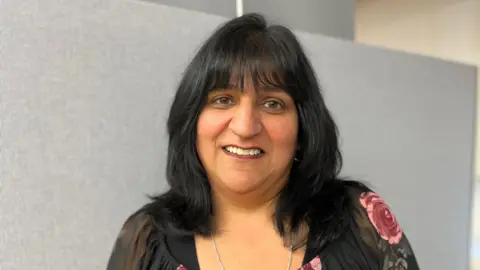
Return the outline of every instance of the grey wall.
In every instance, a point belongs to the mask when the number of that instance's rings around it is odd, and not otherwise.
[[[296,30],[325,35],[348,40],[353,40],[355,33],[355,26],[356,0],[306,0],[297,1],[285,0],[242,0],[243,4],[243,13],[248,13],[252,12],[261,13],[267,17],[271,21],[286,25]],[[236,0],[197,0],[193,1],[185,0],[146,0],[151,2],[205,12],[232,18],[236,16]]]
[[[353,40],[355,32],[355,18],[356,0],[303,0],[299,1],[283,0],[243,0],[244,6],[244,13],[251,12],[259,12],[266,15],[270,19],[275,22],[285,24],[297,30],[320,34],[333,37],[349,40]]]
[[[375,190],[382,195],[395,212],[412,244],[422,269],[468,269],[471,213],[473,196],[473,165],[476,87],[476,68],[439,60],[343,42],[315,35],[301,34],[302,40],[318,73],[325,92],[326,100],[339,124],[345,163],[342,175],[368,181]]]
[[[54,0],[32,1],[9,0],[0,3],[0,122],[0,270],[24,270],[103,269],[112,247],[114,238],[127,215],[146,202],[144,195],[164,189],[165,129],[166,112],[178,77],[197,43],[210,30],[221,22],[223,18],[137,1],[58,1]]]
[[[215,15],[223,16],[227,18],[232,18],[236,16],[236,0],[183,0],[142,0],[147,1],[154,3],[165,5],[169,5],[174,7],[178,7],[191,10],[214,14]]]
[[[138,1],[63,1],[46,0],[41,2],[8,0],[0,3],[0,129],[0,269],[18,270],[55,269],[103,269],[116,236],[124,219],[146,201],[143,195],[164,189],[165,131],[164,126],[170,98],[183,67],[203,38],[225,18]],[[302,32],[301,37],[324,86],[327,101],[339,123],[345,155],[345,174],[368,180],[393,208],[410,239],[423,269],[467,269],[468,233],[472,165],[475,75],[474,68],[432,59],[371,48]]]

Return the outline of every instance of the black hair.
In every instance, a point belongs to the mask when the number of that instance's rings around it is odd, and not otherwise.
[[[196,144],[197,124],[198,117],[204,105],[205,98],[213,88],[226,88],[231,82],[232,77],[238,78],[238,87],[242,87],[243,75],[248,72],[255,84],[266,84],[278,86],[285,90],[293,99],[297,108],[299,125],[298,140],[300,148],[296,156],[299,160],[293,164],[287,183],[279,194],[274,219],[276,227],[283,237],[290,232],[299,230],[302,225],[307,224],[310,231],[316,235],[314,245],[319,249],[327,243],[336,240],[348,224],[351,210],[347,193],[347,184],[360,185],[359,183],[343,181],[338,177],[342,164],[342,157],[339,149],[338,130],[321,94],[321,90],[314,71],[301,45],[292,31],[282,25],[268,25],[260,14],[247,14],[228,21],[219,27],[203,44],[186,69],[174,97],[169,114],[167,126],[169,138],[166,176],[170,189],[163,194],[152,197],[152,201],[146,208],[153,216],[158,229],[164,233],[176,236],[190,236],[196,234],[207,236],[215,232],[213,221],[211,189],[204,169],[197,154]],[[305,240],[295,242],[296,248],[305,244]]]

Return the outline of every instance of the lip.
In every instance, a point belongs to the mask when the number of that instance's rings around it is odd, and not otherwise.
[[[245,160],[249,160],[256,159],[260,158],[264,156],[265,152],[261,147],[255,146],[241,146],[230,144],[222,147],[223,152],[228,155],[235,158]],[[226,147],[230,147],[228,146],[233,147],[245,149],[253,149],[251,148],[259,149],[263,152],[262,153],[258,155],[246,156],[248,155],[240,155],[233,153],[230,152],[226,150]]]

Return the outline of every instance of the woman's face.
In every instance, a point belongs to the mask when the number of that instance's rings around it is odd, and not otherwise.
[[[270,193],[278,193],[286,183],[297,147],[297,140],[298,124],[296,107],[291,97],[283,89],[254,87],[248,79],[244,82],[244,89],[218,89],[209,93],[205,106],[201,112],[197,124],[197,150],[201,161],[205,169],[214,192],[226,192],[238,195],[255,192],[264,195]]]

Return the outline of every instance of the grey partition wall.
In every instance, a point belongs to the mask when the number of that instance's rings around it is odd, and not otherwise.
[[[298,30],[340,38],[348,40],[353,40],[355,35],[355,20],[356,0],[304,0],[300,1],[280,0],[194,0],[144,0],[150,2],[193,10],[223,16],[227,18],[232,18],[239,14],[242,14],[254,12],[261,13],[271,20],[276,21]]]
[[[115,238],[125,218],[147,201],[145,196],[165,189],[164,172],[166,149],[165,118],[175,86],[185,65],[204,38],[226,18],[139,1],[41,1],[10,1],[0,3],[0,229],[0,269],[16,270],[59,269],[104,269]],[[329,105],[340,126],[345,162],[343,174],[370,182],[392,207],[409,237],[423,269],[467,269],[472,170],[475,68],[428,58],[372,48],[311,34],[298,33],[317,71]]]
[[[232,18],[236,16],[237,12],[237,0],[197,0],[193,1],[189,0],[142,0],[147,1],[154,3],[182,8],[190,10],[199,11],[221,16],[228,18]]]
[[[263,14],[273,21],[277,21],[299,30],[348,40],[354,40],[355,32],[355,26],[356,0],[304,0],[300,1],[282,0],[243,0],[243,13],[255,12],[259,12]]]
[[[313,63],[325,92],[327,105],[329,105],[339,126],[345,163],[342,174],[350,178],[364,180],[385,199],[394,211],[412,244],[422,269],[468,269],[470,233],[470,216],[473,205],[473,168],[476,86],[476,68],[430,58],[348,43],[316,35],[300,34]]]

